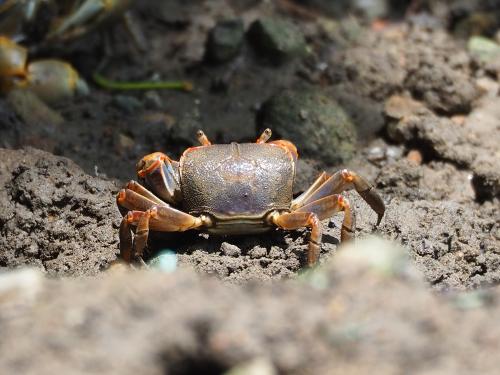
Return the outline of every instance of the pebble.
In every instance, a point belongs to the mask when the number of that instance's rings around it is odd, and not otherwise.
[[[499,58],[500,56],[500,45],[494,41],[485,37],[479,36],[472,36],[468,41],[467,47],[470,54],[476,57],[483,62],[489,62]]]
[[[158,110],[163,108],[163,104],[162,100],[158,92],[156,91],[150,90],[152,91],[147,91],[144,95],[144,100],[146,108],[154,110]]]
[[[244,28],[242,20],[238,19],[231,20],[227,20],[219,21],[211,31],[207,40],[206,57],[209,61],[216,63],[221,63],[226,62],[237,56],[243,44],[244,38]]]
[[[272,246],[269,253],[269,257],[273,259],[278,259],[282,258],[284,254],[282,249],[276,246]]]
[[[303,155],[315,158],[329,164],[343,163],[351,158],[354,154],[357,132],[352,120],[340,104],[318,89],[303,89],[301,90],[285,90],[273,96],[262,105],[259,115],[259,130],[269,128],[281,137],[294,143]]]
[[[231,244],[227,242],[223,242],[221,246],[221,250],[224,255],[228,256],[237,257],[241,255],[241,249],[235,245]]]
[[[177,269],[177,265],[178,261],[177,254],[173,251],[169,249],[161,250],[160,253],[149,261],[148,263],[150,267],[157,270],[162,272],[169,273],[173,272]]]
[[[114,96],[112,102],[115,107],[129,114],[133,114],[138,111],[143,109],[143,103],[138,99],[133,96],[127,95],[123,95],[119,94]]]
[[[300,29],[288,20],[277,18],[261,18],[252,23],[248,33],[250,41],[259,55],[265,58],[271,63],[275,65],[279,65],[291,60],[296,57],[304,56],[307,51],[305,38]]]
[[[409,151],[407,155],[407,160],[409,160],[412,164],[417,165],[421,165],[423,160],[423,157],[420,151],[415,149],[413,149]]]
[[[261,258],[266,256],[267,254],[267,249],[261,246],[255,246],[254,248],[249,251],[250,258],[255,259]]]

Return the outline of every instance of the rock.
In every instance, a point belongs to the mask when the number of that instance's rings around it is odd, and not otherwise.
[[[411,261],[405,249],[395,243],[383,239],[376,236],[370,236],[345,245],[336,255],[335,262],[330,263],[336,275],[340,278],[349,275],[352,277],[357,274],[367,273],[373,273],[387,277],[408,277],[420,283],[423,279],[422,274],[419,273]]]
[[[237,257],[241,255],[241,250],[238,246],[225,242],[223,242],[221,246],[221,250],[223,253],[225,255],[233,257]]]
[[[421,152],[420,151],[416,149],[413,149],[409,151],[406,157],[409,162],[415,165],[421,165],[423,160],[423,157]]]
[[[138,111],[143,109],[143,103],[138,99],[133,96],[128,95],[124,95],[118,94],[113,97],[112,103],[119,109],[129,114],[133,114]]]
[[[500,45],[494,41],[490,39],[480,36],[472,36],[468,41],[467,47],[470,54],[477,58],[481,61],[485,62],[489,62],[496,59],[500,58]]]
[[[498,161],[500,158],[499,156],[494,162],[493,160],[483,161],[473,166],[473,176],[472,183],[476,192],[476,198],[480,201],[490,200],[496,197],[500,199],[500,173],[498,169]]]
[[[299,28],[289,21],[277,18],[262,18],[252,23],[249,30],[248,35],[258,54],[265,58],[274,65],[279,65],[296,57],[306,55],[306,43],[303,35]]]
[[[448,114],[467,113],[470,111],[472,103],[480,94],[479,90],[469,76],[463,72],[445,64],[422,62],[416,70],[409,71],[405,84],[407,88],[411,91],[416,98],[424,100],[430,108],[436,111]]]
[[[97,274],[107,267],[116,257],[118,246],[118,228],[121,218],[114,197],[118,189],[112,182],[90,176],[85,173],[73,162],[63,157],[57,157],[48,153],[30,148],[24,150],[10,150],[0,149],[0,225],[0,265],[14,268],[28,265],[39,268],[52,276],[71,275],[76,276]]]
[[[272,361],[264,357],[260,358],[257,358],[247,362],[245,362],[232,368],[224,374],[226,375],[276,375],[277,371],[273,365]]]
[[[164,249],[159,252],[156,256],[148,261],[148,265],[152,268],[162,272],[169,273],[173,272],[177,269],[177,265],[178,261],[177,254],[173,251],[169,249]]]
[[[259,125],[262,129],[269,127],[280,137],[291,141],[297,146],[299,153],[320,159],[326,163],[332,164],[341,163],[351,158],[354,152],[356,137],[356,130],[349,117],[338,103],[319,92],[305,89],[300,91],[286,90],[272,97],[264,103],[259,116]]]
[[[397,95],[393,95],[385,102],[384,111],[387,116],[396,119],[400,119],[406,116],[410,115],[415,114],[421,111],[426,111],[425,107],[419,102],[414,100],[409,97]]]
[[[355,92],[362,96],[371,98],[380,101],[397,91],[402,87],[405,77],[405,72],[400,56],[385,45],[381,44],[375,47],[371,46],[349,47],[339,53],[334,53],[330,62],[329,74],[334,81],[346,83],[350,90]]]
[[[21,118],[25,122],[31,126],[34,125],[47,125],[56,126],[61,125],[64,121],[61,115],[53,110],[35,94],[30,90],[20,89],[16,89],[9,92],[7,96],[7,101],[14,110]]]
[[[272,246],[269,253],[269,257],[272,259],[279,259],[284,257],[284,253],[283,252],[280,248],[276,246]]]
[[[261,246],[257,246],[255,247],[249,251],[250,258],[255,259],[261,258],[266,256],[267,254],[267,249]]]
[[[390,123],[387,128],[387,134],[390,139],[397,142],[408,143],[415,145],[419,145],[427,159],[440,159],[450,161],[460,166],[469,166],[476,157],[477,152],[471,144],[467,133],[463,127],[458,126],[449,119],[444,117],[438,117],[431,113],[424,113],[420,115],[412,115],[402,118],[399,122]]]
[[[230,60],[238,54],[242,46],[244,38],[244,28],[242,20],[238,19],[228,20],[218,22],[215,27],[211,30],[207,41],[206,52],[206,58],[210,61],[216,63],[222,63]]]
[[[152,91],[147,91],[144,95],[144,100],[146,108],[156,110],[162,109],[163,105],[163,103],[161,97],[158,92],[159,91],[150,90]]]

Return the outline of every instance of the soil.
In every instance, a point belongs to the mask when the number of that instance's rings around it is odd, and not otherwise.
[[[498,75],[475,61],[456,27],[433,8],[408,10],[407,18],[381,22],[363,16],[330,18],[317,9],[286,0],[274,2],[199,1],[188,6],[178,2],[143,2],[132,10],[147,39],[146,52],[141,52],[127,40],[121,23],[109,27],[114,43],[103,65],[101,34],[92,33],[66,50],[56,47],[36,52],[71,60],[87,80],[100,65],[104,76],[117,80],[182,79],[194,83],[193,92],[164,91],[130,92],[107,91],[91,84],[92,95],[41,110],[16,104],[12,94],[0,99],[0,224],[0,278],[0,373],[162,373],[179,374],[212,373],[244,374],[417,373],[495,373],[500,365],[495,351],[500,343],[500,332],[494,318],[500,310],[500,151],[500,104]],[[175,158],[195,142],[195,131],[201,127],[214,143],[255,140],[262,103],[287,89],[328,95],[348,112],[358,131],[354,158],[334,166],[317,154],[299,159],[294,194],[304,191],[324,169],[329,173],[349,167],[372,182],[388,208],[378,228],[375,214],[356,192],[345,193],[356,213],[356,242],[340,246],[341,214],[324,221],[319,267],[309,271],[306,266],[307,229],[254,236],[220,237],[198,232],[150,234],[146,262],[167,249],[175,253],[177,271],[168,274],[151,270],[132,270],[118,263],[118,232],[121,216],[115,201],[116,192],[135,174],[135,162],[149,152],[162,151]],[[205,40],[218,20],[240,17],[246,30],[255,19],[280,16],[296,24],[305,36],[309,53],[272,64],[255,52],[247,40],[231,61],[217,64],[205,61]],[[470,17],[484,8],[469,8]]]

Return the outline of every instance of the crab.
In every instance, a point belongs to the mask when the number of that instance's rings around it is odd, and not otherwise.
[[[25,40],[31,36],[26,34],[34,34],[38,40],[63,41],[76,38],[93,30],[110,19],[123,15],[131,6],[134,0],[10,0],[0,1],[0,34],[11,36],[16,41]],[[26,33],[26,29],[31,32]]]
[[[144,264],[143,255],[147,243],[149,231],[180,232],[191,230],[202,230],[221,235],[256,234],[279,228],[285,230],[294,230],[304,227],[311,229],[307,253],[307,266],[315,266],[319,257],[322,234],[321,221],[338,212],[344,213],[341,231],[341,242],[353,238],[355,226],[353,210],[347,198],[340,193],[354,188],[378,215],[377,226],[382,219],[385,209],[383,201],[372,185],[363,177],[352,171],[344,169],[331,175],[323,172],[306,191],[293,199],[293,186],[298,155],[296,146],[288,140],[278,140],[267,142],[271,136],[271,129],[266,129],[254,143],[212,144],[201,130],[196,134],[201,146],[186,148],[178,162],[158,151],[143,157],[136,166],[138,176],[142,184],[132,180],[117,195],[117,203],[123,215],[119,231],[121,260],[129,264]]]
[[[28,89],[34,93],[47,103],[55,103],[76,96],[80,96],[87,95],[89,90],[85,81],[80,77],[78,73],[69,63],[56,59],[46,59],[28,62],[28,50],[7,37],[0,36],[0,92],[6,93],[14,89]]]

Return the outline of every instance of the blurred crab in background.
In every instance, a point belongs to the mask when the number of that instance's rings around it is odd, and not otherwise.
[[[16,88],[24,88],[32,91],[48,104],[72,97],[76,94],[85,94],[89,91],[86,83],[79,77],[78,73],[69,63],[55,59],[46,59],[29,62],[29,49],[36,49],[37,47],[66,42],[78,38],[99,27],[120,17],[128,18],[126,14],[134,0],[4,0],[0,0],[0,90],[4,93]]]
[[[0,0],[0,33],[11,37],[16,41],[25,41],[30,39],[38,41],[63,41],[73,39],[95,29],[105,23],[124,15],[134,1],[132,0],[33,0]]]

